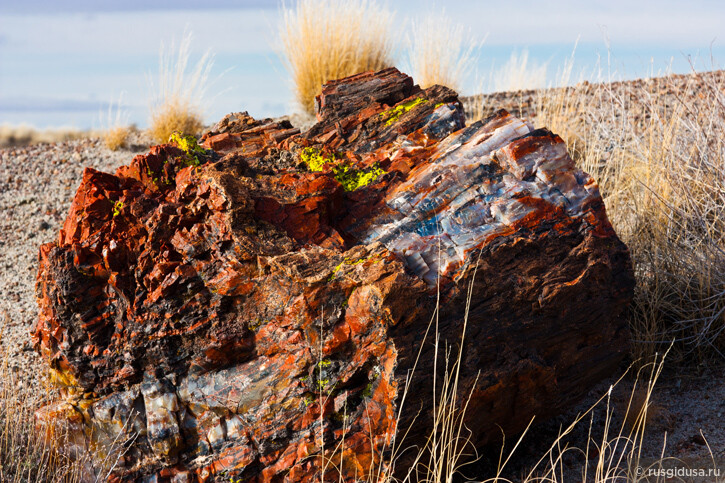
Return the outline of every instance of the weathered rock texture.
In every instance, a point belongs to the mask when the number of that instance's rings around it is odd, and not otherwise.
[[[471,297],[460,371],[460,394],[470,396],[465,421],[478,445],[521,430],[533,416],[552,415],[575,400],[616,366],[626,349],[625,323],[621,315],[632,295],[633,279],[628,252],[612,230],[594,179],[574,167],[559,136],[535,129],[504,111],[466,128],[456,93],[438,86],[423,90],[394,68],[329,83],[318,100],[318,124],[302,134],[285,122],[256,121],[245,114],[230,114],[203,138],[206,153],[159,145],[112,175],[87,169],[58,241],[41,246],[37,291],[41,311],[34,339],[66,395],[64,400],[37,413],[41,424],[70,431],[69,447],[75,451],[90,450],[117,463],[113,478],[173,480],[312,481],[322,473],[331,480],[355,481],[389,466],[392,445],[422,444],[431,427],[435,327],[444,342],[456,348],[461,339],[467,296]],[[429,326],[438,298],[441,306],[435,325]],[[417,358],[404,405],[402,393]]]

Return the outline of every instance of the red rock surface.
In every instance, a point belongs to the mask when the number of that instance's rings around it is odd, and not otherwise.
[[[438,298],[441,302],[437,325],[442,344],[460,344],[468,292],[471,298],[460,367],[460,394],[471,395],[465,421],[478,445],[522,430],[533,416],[552,415],[583,395],[592,384],[612,371],[626,351],[626,323],[621,315],[632,295],[633,277],[628,252],[611,228],[595,181],[573,165],[559,136],[533,128],[503,111],[467,128],[455,92],[438,86],[423,90],[394,68],[329,83],[318,100],[318,124],[302,134],[285,122],[255,121],[245,114],[230,114],[203,138],[206,154],[193,156],[172,145],[158,146],[111,175],[87,169],[58,241],[41,246],[37,290],[41,310],[34,338],[64,394],[63,400],[38,412],[39,424],[70,430],[69,452],[93,450],[99,459],[121,455],[111,479],[175,481],[304,481],[365,479],[390,469],[391,445],[423,444],[431,426],[435,327],[427,330]],[[411,458],[404,454],[395,466],[399,472]],[[403,403],[405,381],[412,385]]]

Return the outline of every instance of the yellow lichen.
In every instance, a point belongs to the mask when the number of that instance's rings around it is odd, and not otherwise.
[[[175,132],[169,137],[169,142],[175,144],[184,152],[186,156],[182,158],[182,161],[189,166],[199,166],[201,163],[199,156],[203,156],[208,153],[205,149],[198,145],[196,138],[193,136],[182,136],[179,132]]]
[[[375,181],[377,178],[386,173],[376,165],[367,170],[357,170],[346,165],[341,164],[333,168],[336,180],[341,184],[346,191],[353,191],[366,186]]]
[[[335,178],[343,187],[347,191],[353,191],[368,185],[387,172],[379,168],[377,164],[368,169],[358,170],[338,160],[334,154],[330,156],[325,156],[316,148],[309,147],[302,150],[300,154],[300,158],[307,166],[311,172],[319,172],[324,170],[326,166],[330,166]]]
[[[386,117],[388,118],[385,123],[385,126],[389,126],[398,121],[400,117],[404,114],[408,112],[416,106],[429,101],[423,98],[416,98],[416,99],[400,104],[388,110],[381,113],[380,116],[384,118]]]
[[[123,202],[119,200],[114,203],[112,216],[115,218],[115,217],[119,215],[121,210],[124,206]]]
[[[325,158],[318,149],[309,147],[302,150],[300,157],[305,164],[307,165],[311,172],[317,172],[322,171],[326,164],[334,159],[334,157],[331,159]]]

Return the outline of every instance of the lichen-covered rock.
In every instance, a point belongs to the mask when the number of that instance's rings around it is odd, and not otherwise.
[[[474,443],[483,444],[524,429],[533,415],[548,416],[569,405],[616,366],[626,349],[626,325],[621,315],[632,295],[633,280],[628,251],[613,232],[595,182],[574,166],[560,137],[532,127],[503,111],[467,127],[455,92],[438,86],[423,90],[394,68],[330,82],[317,101],[319,123],[303,134],[284,123],[254,121],[246,113],[229,115],[203,138],[207,152],[186,141],[155,147],[112,175],[87,169],[58,241],[41,246],[37,290],[41,310],[34,337],[65,397],[37,413],[40,425],[65,427],[73,453],[90,449],[101,459],[117,461],[111,479],[154,481],[271,481],[368,480],[388,469],[394,445],[423,444],[430,427],[434,373],[436,327],[444,344],[463,344],[459,385]],[[435,328],[428,325],[439,301]]]

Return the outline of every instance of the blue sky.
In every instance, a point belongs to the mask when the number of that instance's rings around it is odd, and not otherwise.
[[[292,91],[279,54],[279,3],[275,1],[187,0],[161,1],[127,0],[123,2],[99,1],[0,0],[0,123],[29,123],[41,128],[58,126],[99,127],[102,109],[124,92],[129,121],[146,126],[150,87],[148,77],[156,74],[160,43],[181,38],[186,28],[193,30],[192,61],[208,49],[216,54],[206,118],[210,123],[230,111],[247,110],[254,116],[275,116],[290,112],[293,106]],[[571,1],[550,2],[532,1],[503,2],[499,1],[445,2],[446,14],[470,29],[474,37],[484,40],[475,70],[482,79],[489,70],[503,64],[513,51],[529,50],[531,61],[548,63],[551,77],[569,56],[578,38],[575,70],[590,75],[599,59],[616,77],[629,78],[661,72],[671,65],[674,72],[689,71],[688,55],[701,70],[711,68],[711,51],[718,67],[725,59],[725,23],[725,2],[717,1]],[[443,2],[403,0],[387,2],[397,13],[395,24],[403,30],[406,19],[441,10]],[[481,83],[472,75],[462,91],[472,93]]]

